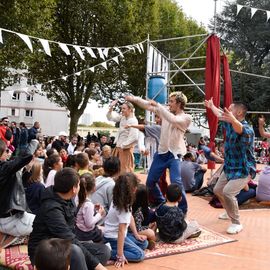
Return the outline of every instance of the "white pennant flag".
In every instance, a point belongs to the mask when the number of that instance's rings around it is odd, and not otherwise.
[[[139,44],[137,44],[135,45],[141,55],[141,46],[140,48]]]
[[[2,29],[0,29],[0,43],[3,43],[2,33]]]
[[[121,51],[118,47],[114,47],[114,50],[119,53],[121,57],[124,57],[123,53]]]
[[[267,23],[270,18],[270,11],[266,11],[267,17]]]
[[[108,56],[109,48],[105,48],[102,52],[105,57],[107,58]]]
[[[68,76],[63,76],[62,79],[66,81]]]
[[[257,10],[256,8],[252,8],[251,6],[251,19],[253,17]]]
[[[243,7],[243,5],[241,5],[237,4],[237,14],[235,15],[239,15],[238,14]]]
[[[88,47],[85,47],[86,51],[89,53],[92,58],[97,58],[97,57],[93,51],[92,48]]]
[[[76,45],[73,45],[73,46],[80,56],[82,60],[85,60],[85,58],[80,47]]]
[[[51,56],[51,53],[49,44],[48,40],[43,39],[39,39],[39,40],[41,43],[45,52],[47,55]]]
[[[139,44],[139,45],[141,48],[142,52],[144,52],[144,48],[142,43]]]
[[[81,72],[76,72],[75,75],[80,76],[81,74]]]
[[[95,68],[93,67],[89,68],[90,71],[94,73]]]
[[[65,55],[70,55],[70,53],[69,49],[66,44],[62,43],[59,43],[60,48],[67,54]]]
[[[101,59],[105,60],[105,57],[104,56],[101,48],[97,48],[100,58],[103,58]]]
[[[33,49],[32,44],[30,38],[26,35],[20,33],[16,33],[26,44],[31,51],[32,53],[33,51]]]
[[[134,53],[135,51],[135,50],[134,46],[125,46],[126,48],[133,51]]]
[[[103,66],[107,71],[107,62],[104,62],[100,64]]]
[[[119,60],[117,55],[116,57],[113,57],[112,60],[116,62],[118,64],[119,64]]]

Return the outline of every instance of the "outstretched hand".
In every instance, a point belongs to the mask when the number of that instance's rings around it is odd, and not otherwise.
[[[118,103],[118,99],[117,99],[113,101],[112,101],[110,105],[108,106],[112,108]]]
[[[222,117],[221,115],[220,120],[222,120],[229,123],[233,123],[233,122],[237,121],[237,120],[231,111],[230,111],[226,108],[225,107],[223,114],[222,112]]]
[[[206,100],[204,102],[205,107],[209,108],[210,110],[212,108],[214,104],[213,101],[213,97],[210,98],[212,99]]]

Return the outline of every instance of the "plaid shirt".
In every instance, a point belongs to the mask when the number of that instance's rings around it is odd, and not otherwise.
[[[228,180],[243,178],[247,177],[250,174],[252,178],[255,177],[256,171],[256,165],[254,155],[253,153],[254,149],[254,132],[252,128],[248,125],[247,121],[243,120],[242,122],[243,128],[242,134],[236,133],[230,123],[223,122],[223,126],[226,131],[225,152],[224,171],[226,175]]]

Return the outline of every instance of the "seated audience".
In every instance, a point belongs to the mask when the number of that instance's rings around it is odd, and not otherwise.
[[[181,166],[181,176],[184,187],[186,192],[192,192],[201,188],[204,179],[204,175],[206,171],[206,169],[204,168],[196,162],[193,161],[193,157],[192,153],[188,152],[184,156],[180,166]]]
[[[33,223],[33,230],[30,236],[28,244],[28,252],[32,265],[35,265],[35,254],[37,247],[41,241],[45,239],[58,238],[70,240],[72,244],[74,244],[80,248],[84,255],[83,261],[79,263],[86,263],[88,269],[95,269],[97,270],[106,269],[103,265],[106,263],[110,256],[110,250],[106,245],[94,243],[82,243],[79,241],[74,233],[76,211],[76,207],[73,199],[77,194],[79,190],[79,185],[80,181],[78,173],[73,168],[64,168],[56,173],[54,186],[51,186],[46,189],[43,194],[41,207]],[[80,269],[80,265],[75,265],[74,269]]]

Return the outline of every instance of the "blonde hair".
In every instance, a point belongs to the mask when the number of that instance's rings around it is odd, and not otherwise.
[[[37,161],[35,161],[32,166],[31,169],[31,176],[30,176],[28,181],[30,182],[28,183],[33,183],[40,182],[41,179],[40,179],[42,167],[41,163]]]
[[[187,103],[187,97],[180,91],[175,91],[177,92],[173,92],[168,96],[171,97],[175,97],[175,99],[177,103],[181,103],[181,109],[185,109],[184,108]]]

